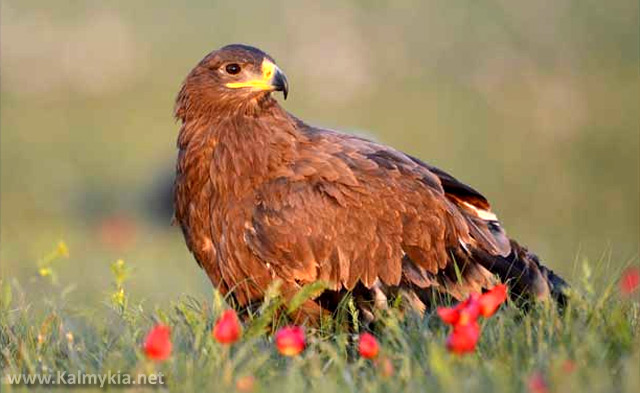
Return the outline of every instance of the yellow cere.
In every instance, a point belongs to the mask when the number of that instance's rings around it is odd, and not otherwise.
[[[226,86],[230,88],[243,88],[247,87],[256,89],[261,90],[273,90],[274,88],[270,81],[276,72],[277,68],[275,64],[268,60],[264,59],[261,66],[262,74],[261,79],[253,79],[239,82],[235,82],[227,83]]]

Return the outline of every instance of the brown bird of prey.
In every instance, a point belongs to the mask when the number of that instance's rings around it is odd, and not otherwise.
[[[351,293],[365,318],[372,318],[376,307],[385,307],[388,298],[402,296],[412,308],[421,311],[433,305],[434,295],[447,294],[457,299],[493,286],[497,280],[508,282],[512,295],[531,295],[535,298],[559,297],[565,282],[539,262],[538,258],[507,236],[484,195],[445,172],[396,149],[352,135],[308,125],[282,108],[271,92],[288,93],[288,80],[270,55],[246,45],[229,45],[208,54],[187,76],[176,99],[175,115],[181,122],[178,143],[179,152],[174,190],[175,219],[180,224],[188,247],[215,287],[233,298],[243,309],[260,303],[269,285],[280,279],[282,297],[290,299],[303,285],[321,280],[327,284],[326,291],[304,303],[297,316],[313,320],[334,309],[345,294]]]

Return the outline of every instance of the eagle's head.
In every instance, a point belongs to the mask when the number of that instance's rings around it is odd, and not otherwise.
[[[234,44],[223,47],[208,54],[188,75],[178,96],[175,115],[184,120],[185,111],[196,110],[214,112],[220,112],[226,109],[235,110],[259,105],[267,99],[272,91],[282,91],[286,100],[288,92],[288,83],[285,75],[276,65],[273,58],[259,49],[246,45]]]

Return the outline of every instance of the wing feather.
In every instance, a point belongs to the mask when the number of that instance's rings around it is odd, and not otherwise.
[[[273,266],[279,275],[294,281],[305,282],[321,279],[329,281],[335,289],[343,287],[351,290],[359,281],[369,288],[379,281],[387,285],[398,285],[403,278],[403,262],[409,260],[421,270],[435,275],[450,264],[450,248],[460,248],[460,240],[470,243],[474,241],[470,234],[469,223],[453,202],[447,198],[438,176],[402,153],[366,140],[324,130],[308,129],[309,149],[301,151],[301,156],[293,166],[293,177],[281,177],[265,184],[257,191],[259,201],[252,214],[252,231],[245,234],[249,246],[259,258]],[[421,285],[430,280],[418,274],[413,275]]]

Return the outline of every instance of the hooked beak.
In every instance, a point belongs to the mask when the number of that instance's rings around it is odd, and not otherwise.
[[[276,91],[282,91],[285,101],[287,98],[289,89],[288,86],[288,81],[285,75],[281,70],[276,67],[276,71],[271,83],[275,90]]]
[[[282,91],[286,101],[288,94],[288,82],[286,77],[282,71],[272,62],[265,58],[261,65],[261,74],[258,78],[237,82],[226,83],[226,87],[233,88],[249,88],[260,91]]]

